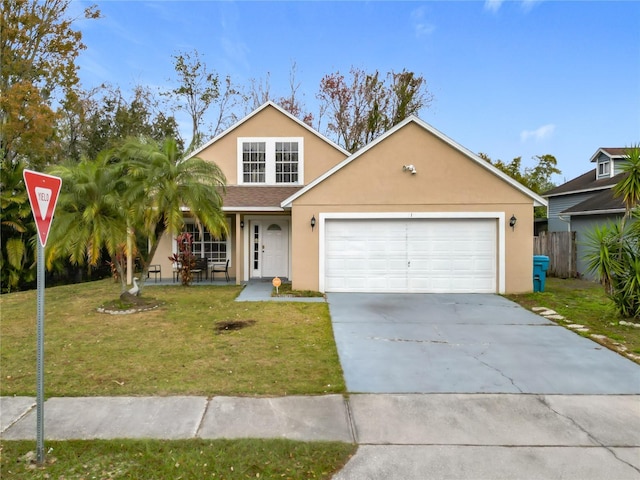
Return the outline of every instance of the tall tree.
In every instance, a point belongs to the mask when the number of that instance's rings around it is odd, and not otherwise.
[[[552,175],[561,174],[561,170],[557,166],[557,160],[554,155],[546,154],[544,155],[537,155],[533,157],[536,162],[534,167],[525,168],[525,177],[528,187],[535,192],[541,194],[555,187],[555,185],[552,181]]]
[[[81,33],[72,28],[73,19],[68,18],[68,10],[71,0],[3,0],[0,30],[0,112],[0,151],[4,166],[23,159],[32,169],[42,166],[55,147],[54,126],[56,119],[55,102],[61,102],[67,93],[78,83],[76,58],[85,46],[81,40]],[[100,12],[93,6],[86,9],[83,15],[87,18],[97,18]]]
[[[399,73],[390,72],[391,84],[391,90],[393,93],[391,100],[391,111],[392,125],[396,125],[406,118],[411,115],[417,115],[422,108],[430,106],[434,98],[433,94],[426,89],[426,80],[420,76],[416,76],[414,72],[403,71]]]
[[[271,88],[270,81],[271,73],[267,72],[264,79],[258,79],[252,78],[250,81],[250,85],[248,93],[245,96],[247,100],[244,113],[247,114],[258,108],[265,103],[271,100],[274,100],[271,93]]]
[[[525,186],[529,187],[527,178],[526,177],[526,172],[522,170],[521,163],[522,165],[522,157],[515,157],[512,161],[507,163],[499,159],[494,161],[487,154],[480,152],[479,156],[484,160],[491,164],[512,178]]]
[[[328,114],[327,132],[335,136],[337,142],[348,150],[354,152],[409,116],[418,113],[421,109],[430,106],[434,96],[429,92],[424,78],[404,70],[399,73],[389,72],[383,80],[377,70],[371,74],[352,66],[349,78],[337,72],[327,75],[321,80],[320,91],[317,96],[320,101],[322,112]]]
[[[310,112],[305,112],[305,107],[300,95],[299,91],[301,84],[297,79],[297,63],[293,61],[289,75],[289,93],[285,96],[281,97],[277,102],[282,108],[301,120],[308,125],[312,127],[314,118]]]
[[[95,158],[101,151],[113,148],[128,138],[138,136],[149,137],[161,141],[169,137],[176,138],[181,149],[183,143],[180,137],[177,122],[174,117],[166,114],[162,104],[148,87],[136,85],[128,98],[119,87],[104,84],[87,92],[78,92],[74,102],[69,101],[64,121],[60,123],[60,140],[64,148],[62,150],[65,158],[79,161],[79,157]]]
[[[0,156],[2,208],[2,257],[0,276],[3,290],[28,286],[34,277],[35,242],[31,241],[36,229],[28,207],[26,188],[22,179],[23,168],[41,170],[59,154],[56,126],[63,104],[78,83],[76,58],[85,47],[81,40],[81,33],[73,28],[74,19],[70,18],[68,12],[71,0],[3,0],[0,22]],[[84,11],[84,18],[98,18],[99,12],[93,5]]]
[[[270,72],[267,72],[265,79],[251,79],[251,83],[249,91],[243,96],[247,100],[246,104],[245,115],[258,108],[266,102],[271,101],[277,104],[282,108],[313,128],[314,115],[306,110],[299,91],[301,84],[296,78],[297,74],[297,66],[296,62],[292,62],[289,74],[289,90],[286,95],[278,97],[271,92],[270,79]]]
[[[203,119],[206,113],[212,105],[220,100],[220,80],[217,73],[210,71],[197,50],[189,52],[180,52],[173,56],[175,71],[178,77],[178,86],[168,92],[162,92],[163,95],[176,97],[176,108],[187,112],[191,120],[192,136],[187,152],[192,151],[203,143]],[[229,77],[227,77],[224,84],[225,88],[222,99],[219,103],[219,111],[217,117],[218,124],[212,128],[214,135],[227,119],[226,109],[233,103],[233,97],[238,93],[232,85]]]
[[[230,76],[226,76],[224,80],[223,88],[222,92],[217,101],[218,107],[210,132],[213,138],[229,126],[237,122],[239,118],[235,111],[239,103],[246,100],[238,88],[235,87],[231,80]]]
[[[557,159],[551,154],[539,155],[532,157],[536,162],[534,166],[522,168],[522,157],[516,157],[510,162],[506,163],[501,160],[492,160],[488,155],[481,152],[478,154],[481,158],[490,163],[512,178],[536,193],[541,194],[554,187],[552,180],[552,175],[562,173],[557,167]],[[534,212],[536,218],[546,218],[546,207],[535,207]]]

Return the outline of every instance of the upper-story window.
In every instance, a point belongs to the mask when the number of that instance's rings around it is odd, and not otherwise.
[[[610,175],[610,162],[607,158],[606,160],[600,160],[598,163],[598,177],[609,177]]]
[[[265,149],[265,142],[244,142],[242,145],[242,173],[243,183],[264,183],[266,178],[265,175],[266,160]]]
[[[303,137],[293,138],[238,138],[238,184],[283,185],[303,185]]]

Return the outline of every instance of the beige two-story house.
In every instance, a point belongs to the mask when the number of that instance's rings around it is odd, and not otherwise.
[[[229,263],[229,273],[236,283],[279,277],[291,280],[294,288],[325,292],[494,293],[532,291],[533,207],[547,204],[545,200],[418,118],[409,118],[352,155],[270,101],[193,153],[218,165],[228,178],[223,210],[227,215],[229,235],[221,239],[199,231],[186,214],[186,229],[194,235],[194,252],[214,266]],[[153,262],[161,264],[163,273],[173,271],[168,257],[176,250],[175,238],[164,237]]]

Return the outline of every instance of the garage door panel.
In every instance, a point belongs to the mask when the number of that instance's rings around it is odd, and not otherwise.
[[[325,291],[382,292],[495,293],[497,289],[497,231],[495,219],[395,219],[338,220],[328,219],[325,225]]]

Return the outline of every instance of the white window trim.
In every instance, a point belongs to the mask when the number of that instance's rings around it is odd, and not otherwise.
[[[225,240],[227,256],[225,262],[229,259],[229,267],[232,267],[233,259],[231,253],[231,218],[226,216],[225,222],[227,223],[228,233]],[[178,253],[177,236],[174,236],[172,240],[172,252],[175,256]],[[185,219],[185,223],[194,224],[196,223],[194,218]]]
[[[304,185],[304,137],[238,137],[237,142],[237,184],[242,185],[261,186],[265,185],[270,186],[289,186]],[[298,181],[289,183],[276,183],[275,152],[275,146],[276,142],[298,142]],[[249,142],[265,142],[265,183],[249,182],[244,182],[243,167],[243,144]]]
[[[598,168],[597,172],[598,178],[607,177],[611,177],[612,167],[611,162],[608,158],[607,160],[601,161],[598,162]],[[607,165],[607,169],[608,171],[604,173],[601,173],[601,168],[605,165]]]

